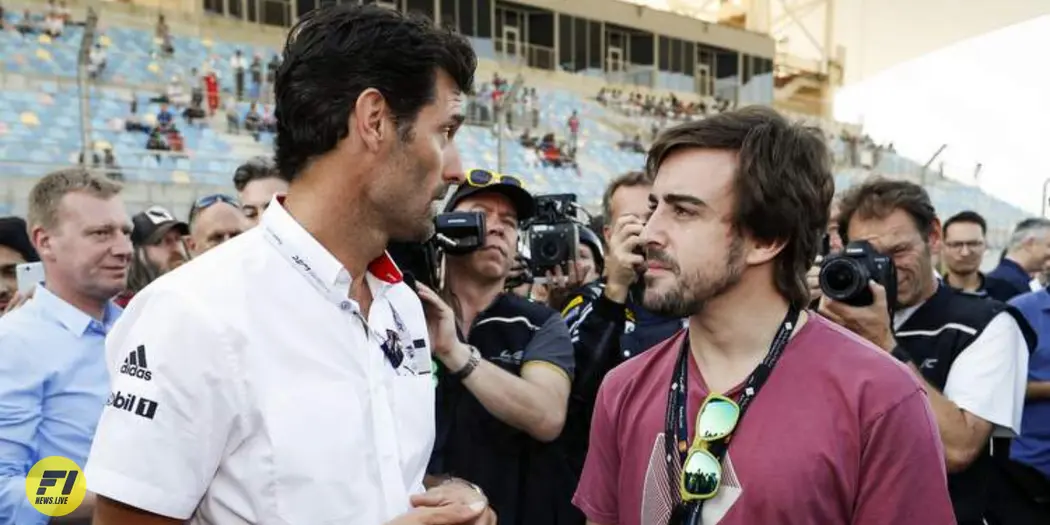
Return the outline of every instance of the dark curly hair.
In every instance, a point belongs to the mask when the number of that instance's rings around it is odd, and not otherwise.
[[[467,39],[448,30],[435,27],[431,21],[420,15],[409,15],[375,5],[340,5],[312,10],[290,30],[283,52],[283,61],[275,75],[276,158],[277,170],[286,181],[293,181],[313,158],[332,151],[349,133],[348,122],[351,111],[362,92],[369,88],[377,89],[391,108],[402,140],[410,139],[412,126],[420,110],[433,101],[436,94],[436,77],[439,70],[447,71],[462,92],[470,92],[477,63],[476,55]]]

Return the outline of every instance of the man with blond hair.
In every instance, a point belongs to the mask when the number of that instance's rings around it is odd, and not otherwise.
[[[92,175],[81,167],[54,172],[41,179],[30,192],[27,223],[29,236],[43,264],[46,282],[38,284],[32,298],[23,306],[0,318],[0,514],[8,523],[45,524],[50,518],[33,508],[26,497],[26,476],[31,465],[48,456],[63,456],[83,467],[89,452],[95,429],[110,390],[103,341],[121,311],[110,299],[125,287],[131,247],[128,237],[131,227],[118,184]],[[82,517],[90,516],[94,499],[90,494],[76,512]]]

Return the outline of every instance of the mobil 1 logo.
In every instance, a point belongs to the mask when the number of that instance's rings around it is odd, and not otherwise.
[[[158,403],[140,396],[133,394],[117,391],[110,394],[106,404],[116,409],[125,411],[149,419],[153,419],[158,407]]]

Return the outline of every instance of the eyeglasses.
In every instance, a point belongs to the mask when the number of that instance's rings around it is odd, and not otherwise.
[[[695,428],[695,436],[683,466],[681,475],[680,492],[683,503],[713,498],[720,487],[722,479],[722,468],[718,460],[709,450],[711,444],[729,437],[735,429],[740,417],[740,408],[734,401],[721,395],[711,394],[704,401],[698,413]]]
[[[520,178],[509,175],[503,175],[493,171],[482,169],[471,169],[466,174],[466,181],[470,186],[477,187],[486,187],[495,184],[504,184],[524,188],[523,182]]]
[[[229,204],[239,209],[240,209],[240,203],[234,198],[224,194],[213,194],[199,198],[191,207],[189,215],[191,220],[201,211],[217,203],[222,202]]]

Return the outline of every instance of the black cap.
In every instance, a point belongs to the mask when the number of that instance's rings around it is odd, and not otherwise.
[[[183,235],[189,235],[189,228],[187,224],[178,220],[165,208],[158,206],[153,206],[144,211],[132,216],[133,230],[131,236],[132,243],[137,246],[157,244],[167,232],[175,228]]]
[[[27,227],[27,223],[22,218],[13,216],[0,218],[0,246],[5,246],[19,253],[26,262],[37,262],[40,260],[38,255],[29,238]]]
[[[532,217],[535,213],[535,203],[531,194],[523,188],[516,185],[499,182],[480,187],[473,186],[468,183],[461,184],[446,205],[445,212],[451,211],[464,199],[473,195],[484,193],[498,193],[508,198],[514,207],[520,222]]]

